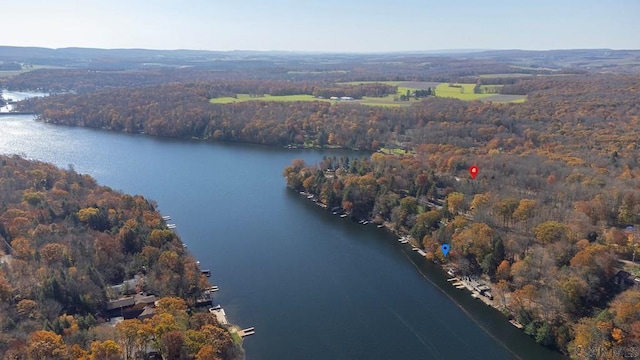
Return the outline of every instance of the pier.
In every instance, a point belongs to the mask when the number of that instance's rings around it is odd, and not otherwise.
[[[222,309],[219,305],[211,308],[210,307],[209,312],[214,314],[215,315],[218,322],[219,323],[223,325],[228,325],[229,323],[227,319],[226,314],[223,308]]]
[[[255,328],[253,327],[249,327],[249,328],[238,330],[237,333],[240,337],[244,337],[252,335],[256,334],[255,333]]]

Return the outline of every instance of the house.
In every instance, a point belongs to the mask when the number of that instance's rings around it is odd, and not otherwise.
[[[134,297],[123,297],[125,298],[121,298],[107,302],[107,306],[106,307],[107,311],[118,310],[133,306],[135,305],[135,301]]]
[[[143,293],[140,293],[133,296],[122,297],[118,299],[107,302],[105,312],[108,318],[109,317],[121,316],[126,319],[139,318],[144,315],[146,317],[151,317],[155,312],[155,303],[158,299],[153,295],[147,295]]]
[[[616,274],[613,279],[613,283],[621,287],[619,288],[625,289],[632,286],[640,286],[640,277],[634,275],[624,270],[620,270]]]
[[[352,97],[346,96],[342,96],[344,97],[340,97],[340,100],[346,101],[350,101],[355,99]]]

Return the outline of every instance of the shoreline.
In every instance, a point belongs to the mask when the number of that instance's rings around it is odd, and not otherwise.
[[[511,316],[509,316],[505,313],[506,307],[500,307],[493,298],[492,293],[493,288],[490,283],[481,278],[475,279],[457,276],[451,267],[428,259],[426,254],[418,242],[412,236],[401,231],[392,226],[390,222],[386,221],[378,223],[371,219],[364,224],[362,219],[359,223],[365,225],[372,224],[387,231],[398,238],[398,242],[402,245],[406,245],[411,246],[412,250],[417,252],[428,261],[438,266],[451,277],[446,280],[455,287],[461,290],[465,290],[469,291],[472,298],[477,299],[501,313],[507,321],[517,329],[523,330],[524,326],[518,322]],[[327,211],[332,212],[327,205],[318,200],[315,195],[304,191],[297,192],[308,200]],[[332,211],[334,215],[339,215],[341,219],[347,217],[351,220],[356,219],[343,212]],[[489,289],[478,290],[480,286],[485,286]]]

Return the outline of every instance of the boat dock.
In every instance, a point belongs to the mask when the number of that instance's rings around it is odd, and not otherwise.
[[[170,229],[174,229],[178,226],[175,224],[167,224],[167,228]]]
[[[417,252],[418,253],[422,256],[426,257],[426,253],[421,249],[416,247],[412,247],[412,250]]]
[[[253,327],[249,327],[249,328],[238,330],[237,333],[240,337],[244,337],[252,335],[256,334],[255,333],[255,328]]]
[[[210,308],[209,312],[214,314],[215,315],[218,322],[219,323],[223,325],[228,325],[229,323],[227,319],[226,314],[223,308],[221,308],[219,304],[218,306]]]
[[[209,308],[209,312],[215,315],[217,320],[219,324],[225,325],[229,325],[225,310],[219,305],[216,306]],[[231,332],[235,331],[239,336],[243,338],[247,336],[254,335],[255,333],[255,327],[250,327],[243,329],[239,329],[235,326],[232,326]]]
[[[168,216],[164,216],[161,218],[165,221],[167,221],[171,220],[171,216],[170,216],[166,215]]]

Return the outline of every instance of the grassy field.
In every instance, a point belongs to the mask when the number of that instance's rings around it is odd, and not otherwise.
[[[19,75],[19,74],[35,70],[42,69],[62,69],[65,67],[53,66],[39,65],[35,65],[27,68],[23,68],[22,70],[14,70],[0,71],[0,77],[6,77]]]
[[[475,100],[479,100],[486,97],[492,96],[494,94],[475,94],[473,91],[475,84],[453,84],[457,87],[450,87],[448,83],[443,83],[438,85],[436,89],[436,96],[439,97],[453,98],[463,100],[470,101]]]
[[[525,97],[517,97],[501,96],[496,93],[474,94],[473,90],[476,84],[453,84],[457,87],[450,87],[448,83],[413,82],[393,81],[382,81],[376,82],[399,87],[397,94],[392,94],[385,97],[363,97],[363,99],[350,101],[351,102],[371,106],[386,106],[397,107],[408,106],[416,102],[423,101],[412,98],[407,101],[395,101],[402,95],[406,95],[407,91],[412,92],[419,89],[425,89],[428,87],[435,89],[437,97],[448,98],[453,98],[468,101],[485,99],[496,102],[507,102],[520,103],[525,101]],[[227,104],[236,102],[253,101],[279,101],[283,102],[304,101],[323,101],[335,103],[341,102],[337,100],[323,99],[316,98],[311,95],[295,95],[277,96],[265,95],[261,97],[252,97],[248,94],[238,94],[237,97],[223,97],[211,99],[210,102],[214,104]],[[502,85],[486,85],[482,88],[495,90]],[[377,83],[374,81],[369,82],[352,82],[343,84],[350,84]]]

